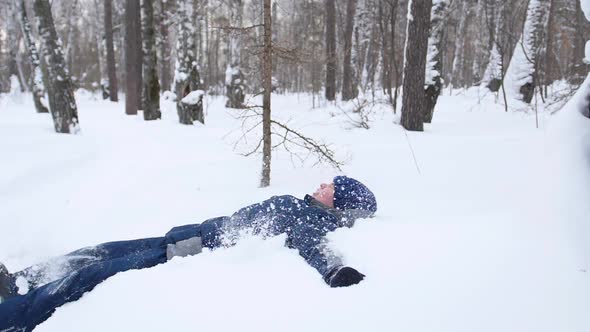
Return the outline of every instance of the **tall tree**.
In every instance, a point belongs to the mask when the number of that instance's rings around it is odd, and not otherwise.
[[[161,88],[164,92],[170,89],[171,82],[170,67],[170,54],[169,29],[171,17],[173,16],[173,13],[170,13],[170,8],[172,7],[169,0],[160,0],[160,36],[159,40],[160,52],[159,56],[161,60],[160,62],[161,66]]]
[[[545,30],[547,24],[550,2],[549,0],[530,0],[528,6],[524,28],[520,39],[516,46],[506,74],[506,79],[507,89],[515,96],[520,97],[525,103],[530,103],[534,95],[535,87],[538,83],[538,62],[543,56],[544,48],[543,46]]]
[[[326,75],[325,96],[327,100],[331,101],[335,100],[336,90],[336,60],[337,62],[336,53],[336,15],[335,0],[325,0],[325,12],[326,18],[325,22],[326,26],[325,30],[326,32]]]
[[[112,0],[104,0],[104,22],[106,47],[106,59],[109,93],[110,100],[114,102],[118,102],[118,87],[117,76],[113,38],[112,10]]]
[[[139,80],[139,71],[141,71],[141,65],[138,66],[137,61],[140,51],[138,48],[140,32],[139,33],[140,27],[136,18],[140,16],[140,5],[139,0],[125,0],[125,57],[126,87],[125,106],[126,114],[131,115],[136,115],[140,105],[141,96],[140,92],[141,84]]]
[[[356,9],[356,4],[357,0],[348,0],[346,8],[346,25],[344,33],[344,51],[343,68],[342,91],[342,101],[350,100],[356,97],[358,93],[357,86],[354,85],[353,68],[351,63],[352,51],[352,41],[354,24],[354,20]]]
[[[45,88],[43,80],[38,52],[32,36],[31,28],[26,11],[25,0],[20,0],[18,10],[20,14],[20,18],[21,26],[26,46],[27,47],[32,68],[32,78],[31,82],[32,92],[35,108],[38,113],[45,113],[49,112],[45,98]]]
[[[156,44],[154,17],[154,10],[152,0],[141,0],[142,12],[142,31],[143,53],[143,90],[142,94],[144,101],[144,106],[143,110],[144,120],[155,120],[161,118],[160,103],[160,87],[158,79],[157,67]]]
[[[55,130],[59,133],[77,133],[79,130],[79,125],[76,102],[74,96],[71,80],[64,59],[61,47],[61,43],[56,32],[51,11],[51,6],[48,0],[34,0],[34,10],[38,25],[38,29],[49,76],[47,80],[52,87],[49,94],[49,99],[50,109],[53,119]]]
[[[180,123],[189,125],[196,121],[204,123],[204,115],[202,105],[203,90],[200,90],[201,85],[196,56],[195,39],[195,33],[194,26],[191,20],[193,16],[193,8],[191,0],[177,0],[177,31],[176,35],[177,41],[177,57],[174,81],[174,88],[177,100],[177,110]]]
[[[241,66],[242,36],[242,23],[243,9],[242,0],[229,0],[229,22],[230,26],[229,31],[229,50],[230,54],[229,58],[229,62],[226,68],[225,79],[227,100],[226,107],[233,108],[245,108],[244,101],[245,96],[244,94],[245,84]]]
[[[262,122],[263,126],[263,148],[262,169],[260,187],[266,187],[270,185],[271,157],[271,101],[272,79],[272,31],[271,0],[264,0],[263,5],[264,44],[263,45],[262,72],[263,90],[263,118]]]
[[[486,6],[485,20],[486,26],[490,31],[492,46],[489,55],[488,63],[482,79],[482,85],[487,87],[491,92],[496,92],[500,89],[505,69],[505,57],[506,59],[504,44],[501,38],[502,38],[506,12],[505,8],[507,7],[504,1],[489,0],[489,4],[493,4],[493,6],[490,5]]]
[[[425,83],[426,104],[424,116],[424,122],[429,123],[432,121],[434,109],[439,95],[443,87],[442,70],[442,57],[443,25],[447,10],[448,0],[433,0],[430,23],[430,36],[428,40],[428,44],[426,64]]]
[[[432,0],[410,0],[408,7],[408,16],[405,52],[402,106],[401,124],[405,129],[413,131],[423,131],[423,118],[426,113],[426,102],[424,88],[425,75],[417,75],[414,73],[425,73],[428,42],[428,37],[432,4]]]

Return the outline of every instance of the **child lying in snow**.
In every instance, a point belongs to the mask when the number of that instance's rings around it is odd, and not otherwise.
[[[377,206],[374,195],[365,185],[354,179],[344,176],[336,176],[331,184],[322,184],[312,196],[308,195],[302,200],[289,195],[275,196],[265,201],[243,208],[232,215],[210,219],[202,223],[175,227],[163,237],[104,243],[95,247],[84,248],[46,263],[37,265],[11,275],[0,262],[0,331],[30,331],[50,317],[56,308],[68,302],[74,301],[103,281],[119,272],[135,269],[148,268],[167,261],[176,256],[194,255],[200,253],[203,247],[212,249],[233,244],[242,230],[265,236],[272,236],[285,233],[287,237],[286,243],[288,247],[297,249],[302,257],[323,276],[326,283],[332,287],[350,286],[363,280],[364,275],[352,268],[343,265],[341,260],[328,249],[324,236],[329,232],[341,227],[351,227],[356,219],[370,217],[376,212]]]

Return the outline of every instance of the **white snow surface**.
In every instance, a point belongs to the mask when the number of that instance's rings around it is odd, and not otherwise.
[[[478,99],[476,88],[454,96],[441,95],[432,124],[426,124],[425,133],[404,132],[389,109],[384,106],[369,113],[371,130],[354,128],[340,109],[334,106],[311,110],[311,95],[273,95],[273,116],[307,134],[330,144],[339,159],[347,161],[343,172],[366,183],[375,192],[379,207],[376,218],[359,221],[352,229],[340,229],[330,234],[331,246],[343,255],[345,262],[368,276],[360,285],[332,290],[295,251],[284,247],[284,236],[268,239],[245,237],[237,246],[174,260],[154,268],[124,272],[108,279],[78,301],[61,306],[50,319],[35,330],[47,332],[82,331],[460,331],[553,331],[590,332],[590,275],[587,257],[590,243],[588,222],[589,208],[588,120],[580,114],[590,90],[586,81],[583,90],[557,116],[541,113],[541,128],[536,130],[534,116],[523,112],[504,112],[491,95]],[[327,165],[295,164],[283,149],[273,153],[271,188],[259,189],[260,154],[244,157],[238,154],[257,145],[253,138],[233,149],[236,137],[243,136],[237,110],[223,108],[225,98],[205,96],[206,125],[185,126],[178,124],[174,102],[162,100],[163,120],[146,122],[140,116],[125,116],[123,100],[115,104],[88,93],[77,92],[81,131],[79,135],[55,134],[49,114],[35,114],[31,96],[0,96],[0,228],[0,260],[14,271],[85,246],[111,241],[164,235],[171,227],[222,215],[277,194],[291,194],[301,197],[338,173]],[[420,170],[413,162],[410,142]]]
[[[194,105],[201,101],[203,96],[206,93],[202,90],[194,90],[196,91],[192,91],[184,97],[181,101],[186,104],[190,105]]]
[[[580,0],[580,2],[582,10],[584,13],[587,20],[590,21],[590,0]]]

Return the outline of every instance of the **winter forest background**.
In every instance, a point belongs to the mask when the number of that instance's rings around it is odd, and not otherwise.
[[[443,88],[462,89],[478,86],[502,99],[506,110],[512,107],[506,98],[515,96],[538,111],[538,98],[550,110],[558,110],[581,84],[589,69],[584,62],[585,42],[590,32],[590,23],[586,21],[579,0],[475,0],[471,1],[433,0],[411,2],[402,0],[292,1],[193,0],[131,1],[38,1],[2,0],[0,36],[0,92],[34,91],[37,112],[52,111],[56,132],[74,132],[78,131],[78,119],[73,90],[101,91],[103,98],[117,101],[119,91],[126,91],[126,114],[135,114],[142,109],[145,120],[160,119],[160,95],[177,100],[180,124],[204,123],[202,95],[227,95],[227,106],[234,108],[257,108],[244,96],[265,94],[262,116],[263,186],[269,183],[272,126],[277,126],[293,134],[285,125],[270,121],[270,93],[312,93],[313,107],[324,105],[338,96],[341,101],[357,100],[361,126],[366,126],[362,112],[369,103],[389,103],[394,112],[405,109],[400,123],[408,130],[421,130],[432,118],[437,99]],[[300,135],[295,138],[323,159],[337,165],[328,148]],[[406,90],[400,106],[397,101],[403,86]],[[47,89],[49,106],[43,97]],[[417,78],[403,81],[404,75]]]
[[[375,193],[379,207],[376,217],[329,234],[330,244],[368,277],[358,286],[332,292],[281,239],[262,239],[245,235],[239,245],[173,261],[151,269],[117,274],[78,301],[60,308],[39,330],[48,331],[168,330],[345,331],[589,331],[590,205],[590,0],[0,0],[0,261],[14,271],[85,246],[113,240],[159,236],[172,227],[230,213],[275,194],[305,195],[339,173],[362,179]],[[162,280],[172,280],[172,287],[158,288]]]

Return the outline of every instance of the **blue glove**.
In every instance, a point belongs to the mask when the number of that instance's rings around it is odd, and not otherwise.
[[[332,287],[345,287],[357,284],[364,279],[365,275],[359,272],[353,268],[346,266],[340,266],[331,270],[323,279]]]

